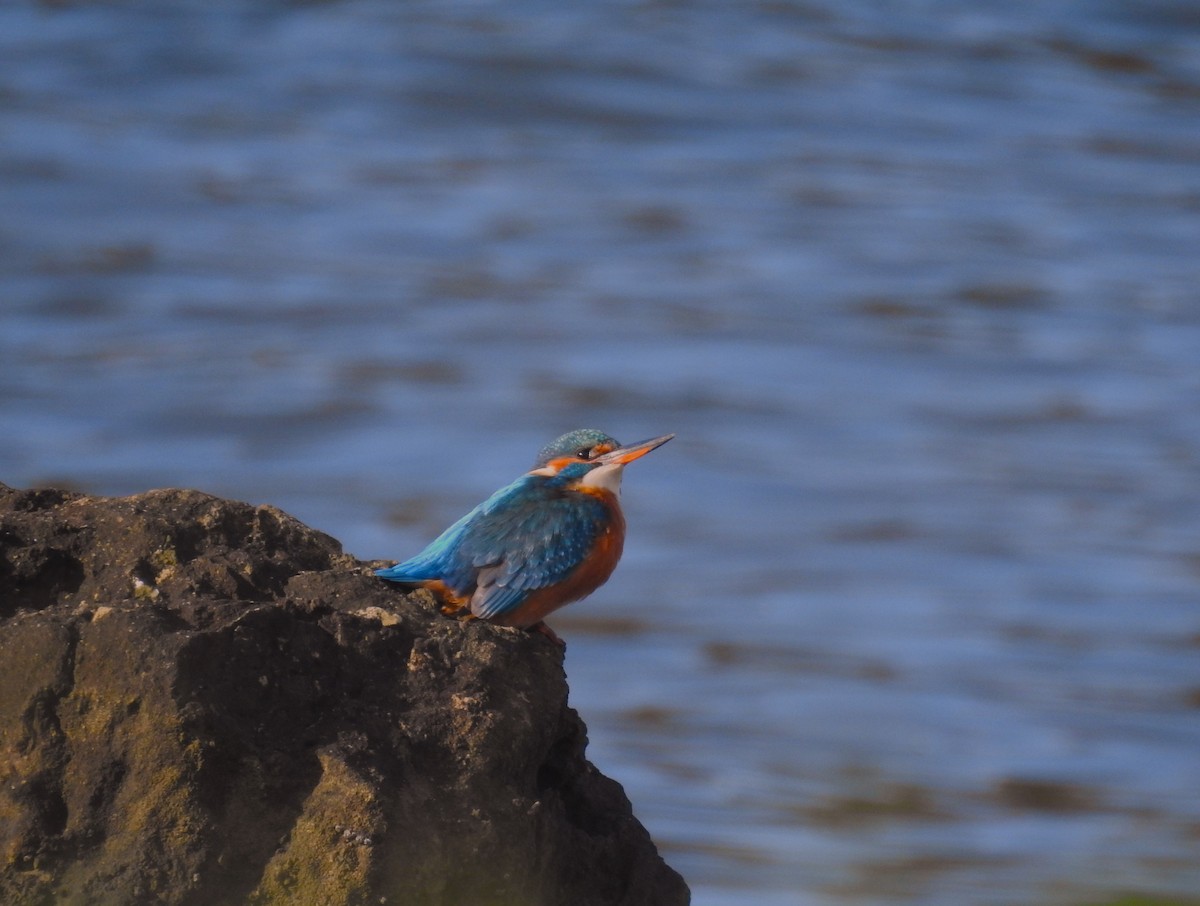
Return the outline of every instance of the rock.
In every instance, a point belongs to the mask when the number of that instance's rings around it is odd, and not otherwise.
[[[661,858],[618,785],[585,760],[586,728],[568,702],[561,650],[540,635],[443,617],[426,591],[406,593],[377,580],[333,540],[270,506],[251,506],[192,491],[162,490],[114,500],[54,490],[17,491],[0,484],[0,902],[7,904],[204,904],[389,904],[393,906],[515,904],[667,906],[689,902],[687,885]]]

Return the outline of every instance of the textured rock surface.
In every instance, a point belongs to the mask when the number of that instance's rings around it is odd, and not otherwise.
[[[191,491],[164,490],[113,500],[50,490],[21,492],[0,485],[0,902],[7,904],[236,904],[590,904],[682,904],[690,899],[683,880],[662,861],[619,786],[585,761],[586,729],[568,704],[561,652],[542,636],[441,617],[427,592],[405,595],[373,578],[332,539],[267,506],[254,507]]]

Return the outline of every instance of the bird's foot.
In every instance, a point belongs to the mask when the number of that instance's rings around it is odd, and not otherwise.
[[[565,649],[566,644],[550,627],[546,625],[544,621],[540,621],[529,628],[529,632],[537,632],[544,635],[554,643],[559,646]]]
[[[436,596],[440,601],[440,612],[446,616],[459,616],[463,610],[469,608],[470,599],[457,595],[447,586],[439,580],[429,580],[422,585]]]

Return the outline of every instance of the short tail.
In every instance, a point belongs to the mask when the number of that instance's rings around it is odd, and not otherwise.
[[[406,583],[416,583],[425,580],[413,576],[403,569],[403,563],[392,567],[375,570],[374,575],[380,578],[395,582]]]
[[[434,579],[440,578],[440,570],[436,564],[424,558],[416,557],[390,567],[376,570],[374,575],[387,580],[402,583],[419,583]]]

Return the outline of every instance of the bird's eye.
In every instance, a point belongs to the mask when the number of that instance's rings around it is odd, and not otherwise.
[[[591,448],[580,450],[577,454],[577,458],[584,460],[588,460],[592,458],[592,450]]]

